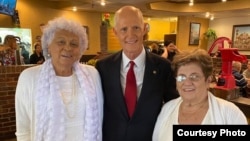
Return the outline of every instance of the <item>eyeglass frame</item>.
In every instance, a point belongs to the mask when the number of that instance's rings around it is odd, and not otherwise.
[[[200,81],[202,77],[205,77],[196,73],[194,73],[188,76],[181,74],[176,76],[176,82],[182,83],[186,80],[187,80],[188,77],[188,80],[192,82],[196,82]]]

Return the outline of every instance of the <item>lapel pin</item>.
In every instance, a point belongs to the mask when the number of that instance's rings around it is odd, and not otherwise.
[[[157,71],[155,70],[153,70],[153,74],[157,74]]]

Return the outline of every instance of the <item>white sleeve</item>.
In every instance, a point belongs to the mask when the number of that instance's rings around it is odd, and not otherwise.
[[[98,132],[100,132],[100,135],[102,135],[102,130],[103,116],[103,93],[102,89],[101,80],[98,72],[97,82],[96,80],[97,83],[96,86],[98,104],[100,113],[99,116],[100,114],[99,118],[100,124],[98,124],[102,126],[101,127],[100,129],[102,129]],[[100,141],[102,141],[102,137],[101,136]]]
[[[24,70],[20,75],[17,84],[15,96],[15,103],[16,123],[16,133],[17,141],[31,141],[32,139],[32,122],[33,106],[32,91],[34,87],[34,79],[32,71],[31,72],[29,67],[28,69]]]
[[[98,71],[93,67],[88,66],[89,69],[90,67],[89,71],[92,76],[91,78],[93,78],[95,89],[97,96],[98,105],[99,111],[99,123],[100,121],[99,125],[101,126],[99,133],[101,136],[102,134],[102,130],[103,114],[103,92],[102,88],[101,79]],[[102,141],[102,135],[100,138],[100,141]]]
[[[168,103],[165,103],[162,108],[160,114],[159,114],[155,125],[153,134],[152,141],[159,141],[159,136],[161,129],[162,131],[162,126],[164,122],[164,121],[168,120],[166,119],[167,117],[166,115],[168,112],[167,113],[168,109]]]

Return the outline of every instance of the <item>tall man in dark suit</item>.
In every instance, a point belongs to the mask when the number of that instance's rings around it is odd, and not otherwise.
[[[147,32],[146,25],[143,20],[143,16],[140,10],[131,6],[125,6],[116,11],[114,19],[115,22],[114,27],[114,32],[119,40],[122,47],[122,50],[112,55],[100,60],[96,63],[96,67],[100,73],[104,95],[104,109],[103,132],[103,141],[151,141],[154,127],[157,117],[161,109],[163,103],[179,96],[175,87],[175,79],[171,69],[170,63],[166,59],[148,52],[143,48],[143,37]],[[129,67],[129,61],[133,60],[135,64],[134,69],[136,78],[137,92],[137,101],[135,110],[132,116],[129,116],[125,98],[126,77]]]

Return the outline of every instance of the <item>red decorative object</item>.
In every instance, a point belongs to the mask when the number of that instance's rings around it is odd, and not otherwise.
[[[222,63],[222,69],[221,67],[222,72],[220,77],[218,78],[224,80],[225,80],[225,84],[222,86],[217,86],[217,88],[226,89],[234,89],[236,86],[234,77],[232,74],[232,61],[236,61],[245,62],[247,61],[247,57],[244,55],[239,54],[238,49],[239,48],[231,48],[232,41],[229,38],[225,37],[220,37],[215,40],[210,49],[208,52],[210,54],[215,46],[219,46],[218,49],[220,51]],[[227,41],[230,46],[228,47],[230,48],[224,48],[224,42]]]
[[[109,13],[105,13],[104,16],[105,20],[110,18],[110,14]]]

